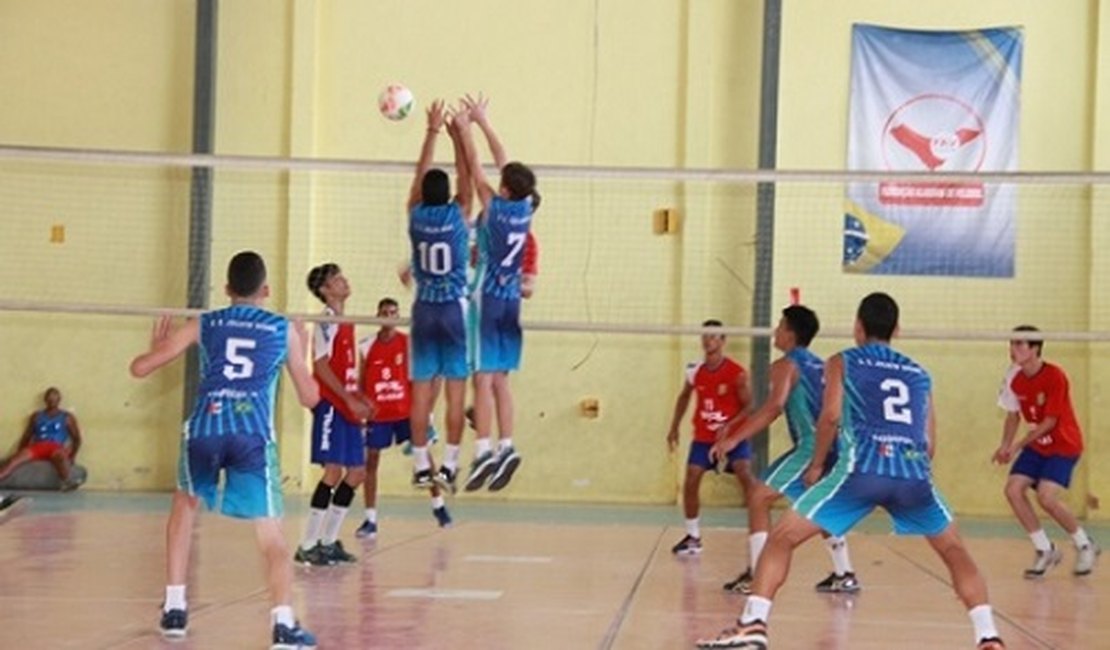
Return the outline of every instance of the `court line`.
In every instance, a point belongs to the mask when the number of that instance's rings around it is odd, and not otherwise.
[[[617,636],[631,608],[632,602],[650,567],[658,551],[661,542],[669,527],[664,526],[660,530],[656,540],[632,586],[619,609],[610,624],[605,635],[598,646],[599,650],[610,650],[615,642]]]

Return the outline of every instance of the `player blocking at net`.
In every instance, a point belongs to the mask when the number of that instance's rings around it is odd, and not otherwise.
[[[311,410],[320,400],[319,388],[307,368],[304,326],[261,308],[270,292],[263,259],[252,251],[236,253],[228,265],[226,290],[232,305],[206,313],[174,330],[169,316],[156,321],[149,350],[135,358],[129,367],[133,376],[142,378],[180,357],[193,343],[200,347],[201,375],[195,404],[184,424],[178,470],[178,481],[167,526],[167,584],[160,625],[161,633],[168,638],[184,638],[188,624],[186,584],[194,524],[200,499],[211,509],[217,504],[221,471],[224,482],[221,512],[230,517],[253,521],[258,547],[264,559],[272,603],[272,650],[292,650],[316,648],[315,637],[298,625],[292,610],[292,570],[281,522],[283,506],[276,437],[273,422],[277,383],[283,364],[289,372],[300,404]]]

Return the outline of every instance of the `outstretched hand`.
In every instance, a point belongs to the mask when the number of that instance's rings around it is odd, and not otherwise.
[[[427,126],[429,130],[439,131],[444,126],[446,117],[445,106],[445,102],[439,99],[433,101],[427,110]]]
[[[468,94],[459,101],[469,114],[470,119],[479,124],[484,123],[487,119],[487,111],[489,100],[482,93],[478,93],[476,98]]]
[[[157,318],[154,323],[152,330],[150,347],[152,350],[157,348],[168,339],[172,331],[172,316],[168,315],[164,315]]]

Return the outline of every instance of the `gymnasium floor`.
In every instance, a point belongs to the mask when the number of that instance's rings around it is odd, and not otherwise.
[[[693,640],[727,626],[743,605],[743,597],[721,592],[720,583],[734,576],[747,554],[740,510],[710,509],[702,515],[706,550],[698,558],[676,559],[668,550],[682,535],[680,513],[675,507],[540,505],[454,501],[455,528],[438,530],[423,499],[387,499],[380,508],[382,532],[374,543],[359,543],[352,535],[357,522],[353,511],[345,529],[344,544],[361,558],[354,566],[296,569],[295,589],[297,614],[325,648],[641,649],[693,647]],[[155,648],[227,650],[268,647],[268,603],[250,526],[212,515],[200,517],[190,588],[191,618],[188,640],[173,643],[162,640],[156,628],[163,587],[163,532],[169,497],[164,494],[122,495],[81,491],[73,494],[33,494],[29,509],[0,526],[0,648]],[[773,649],[973,648],[971,625],[947,584],[947,574],[922,540],[889,536],[882,515],[871,518],[850,539],[852,557],[865,591],[854,597],[818,595],[811,586],[828,572],[827,554],[818,543],[801,548],[772,616]],[[1020,572],[1031,559],[1030,545],[1007,520],[961,522],[973,554],[987,576],[1000,627],[1011,650],[1056,648],[1072,650],[1110,648],[1110,565],[1083,580],[1070,574],[1074,553],[1068,544],[1064,564],[1039,583],[1023,580]],[[303,507],[290,501],[286,529],[291,547],[303,524]],[[1110,525],[1089,527],[1096,537],[1110,542]]]

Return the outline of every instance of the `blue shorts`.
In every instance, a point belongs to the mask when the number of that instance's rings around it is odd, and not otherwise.
[[[953,520],[950,510],[930,479],[902,479],[873,475],[853,473],[838,466],[795,500],[793,509],[833,536],[842,536],[877,507],[883,508],[892,517],[895,534],[934,536],[944,531]]]
[[[387,448],[395,444],[401,444],[411,439],[411,428],[409,419],[404,419],[387,422],[372,422],[367,433],[365,443],[367,448],[379,450]]]
[[[466,379],[469,374],[467,352],[467,333],[466,322],[467,300],[460,300],[442,303],[415,302],[413,306],[410,338],[411,352],[411,380],[416,381],[430,381],[438,375],[450,379]]]
[[[709,460],[709,451],[712,446],[711,443],[692,441],[690,446],[687,463],[689,465],[700,467],[705,470],[714,469],[716,465]],[[733,463],[739,460],[749,460],[751,457],[751,449],[750,440],[746,440],[742,442],[727,455],[726,471],[730,470]]]
[[[190,438],[182,436],[177,485],[179,490],[203,500],[209,509],[215,509],[219,493],[219,474],[222,469],[224,473],[223,497],[220,503],[220,511],[227,516],[246,519],[280,517],[283,511],[281,476],[276,445],[273,441],[259,434],[225,434]]]
[[[793,448],[779,457],[763,472],[761,479],[765,484],[775,491],[787,497],[791,502],[795,502],[807,489],[802,478],[811,461],[811,454],[809,450],[803,451]]]
[[[523,335],[520,323],[521,300],[504,300],[479,292],[473,301],[475,306],[470,329],[472,348],[471,368],[476,372],[509,372],[519,369],[522,353]]]
[[[313,410],[311,462],[318,465],[333,464],[349,467],[362,467],[365,462],[365,456],[362,427],[350,421],[326,399],[322,399]]]
[[[1034,488],[1040,480],[1047,480],[1060,485],[1065,488],[1069,487],[1074,468],[1079,460],[1079,456],[1066,456],[1056,455],[1046,456],[1026,447],[1021,452],[1010,468],[1010,475],[1021,475],[1032,479]]]

